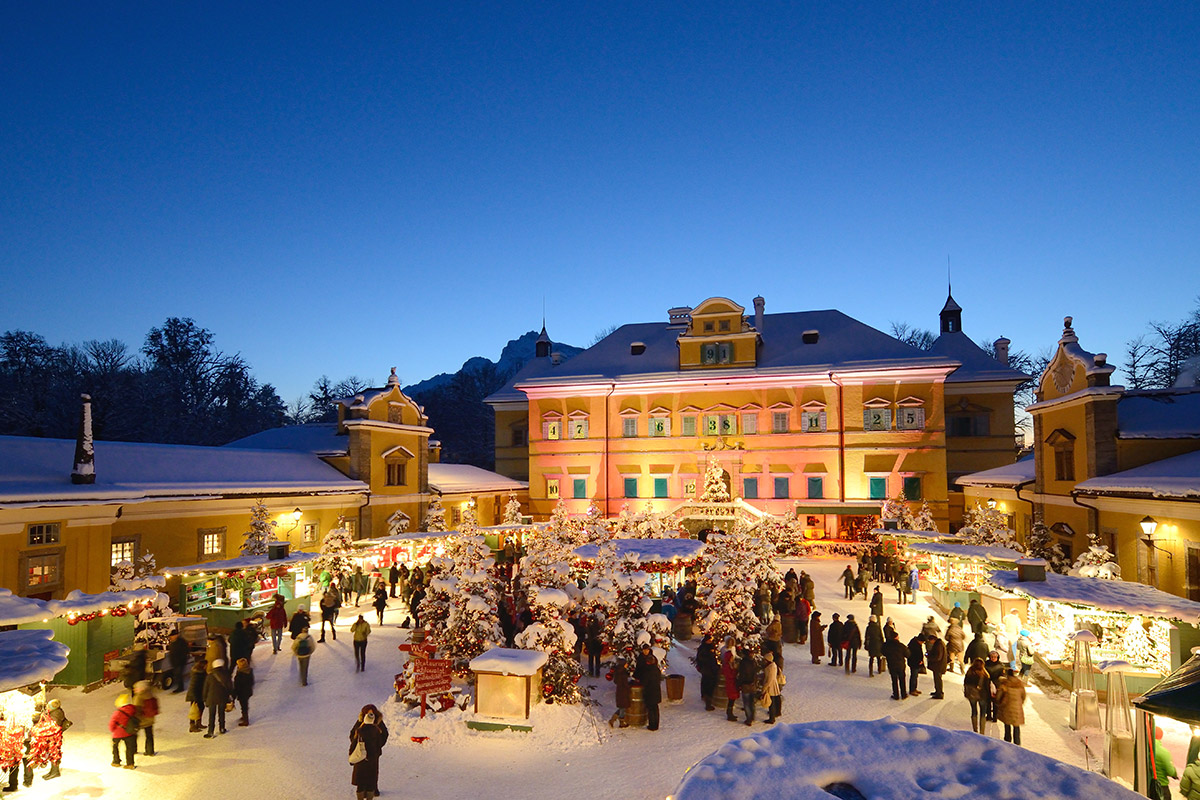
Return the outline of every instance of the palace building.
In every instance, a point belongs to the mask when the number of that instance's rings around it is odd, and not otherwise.
[[[901,494],[913,502],[928,501],[942,528],[961,518],[962,495],[950,485],[960,475],[1012,462],[1015,455],[1013,391],[1029,377],[1007,365],[1007,339],[996,342],[997,359],[980,349],[962,332],[962,309],[949,297],[941,313],[940,335],[930,350],[920,350],[835,310],[766,314],[764,298],[755,298],[753,313],[728,298],[713,297],[694,307],[672,308],[662,321],[624,325],[584,352],[566,361],[556,357],[544,328],[535,358],[486,401],[495,411],[496,471],[529,483],[531,513],[545,517],[560,500],[579,514],[594,500],[607,515],[615,515],[626,502],[639,511],[647,502],[664,511],[698,498],[708,462],[718,462],[732,495],[763,511],[781,515],[795,508],[830,536],[879,511],[884,500]]]
[[[1123,578],[1200,601],[1200,390],[1195,363],[1183,370],[1176,386],[1166,389],[1128,390],[1109,381],[1114,369],[1104,353],[1092,353],[1081,348],[1071,317],[1067,317],[1053,358],[1041,378],[1035,403],[1027,408],[1034,422],[1033,456],[1018,462],[960,477],[968,502],[994,503],[1012,519],[1012,527],[1021,534],[1027,533],[1036,519],[1048,526],[1065,555],[1074,559],[1090,545],[1089,533],[1116,555]]]

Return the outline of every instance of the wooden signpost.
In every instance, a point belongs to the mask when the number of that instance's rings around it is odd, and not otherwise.
[[[428,694],[437,694],[451,691],[452,663],[449,659],[441,659],[423,658],[413,660],[414,670],[415,693],[421,695],[421,717],[425,716],[425,708]]]

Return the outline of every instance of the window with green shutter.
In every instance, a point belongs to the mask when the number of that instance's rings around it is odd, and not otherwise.
[[[823,477],[809,477],[807,480],[807,493],[809,499],[823,499]]]
[[[887,479],[884,477],[870,477],[869,482],[869,498],[873,500],[879,500],[886,499],[887,495]]]
[[[903,492],[906,500],[911,501],[916,501],[921,499],[922,491],[922,481],[920,476],[906,476],[903,480]]]
[[[668,498],[668,479],[664,477],[654,477],[654,497],[657,499]]]
[[[696,436],[696,417],[692,415],[688,415],[681,418],[682,436]]]
[[[743,497],[746,499],[758,499],[758,478],[745,478],[743,481]]]
[[[774,477],[774,499],[786,499],[789,497],[790,481],[789,477]]]
[[[627,498],[638,498],[638,479],[635,477],[628,477],[624,479],[624,496]]]
[[[573,481],[573,499],[587,499],[587,478],[575,478]]]

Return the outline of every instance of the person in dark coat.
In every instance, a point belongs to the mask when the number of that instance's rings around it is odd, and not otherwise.
[[[387,607],[388,599],[388,593],[381,581],[376,587],[374,591],[373,600],[372,604],[377,613],[378,624],[382,627],[383,623],[384,613]]]
[[[396,598],[396,587],[400,578],[400,571],[398,562],[393,562],[388,571],[388,582],[390,589],[389,594],[391,598]]]
[[[276,593],[274,597],[273,605],[266,615],[270,630],[273,653],[278,653],[281,648],[283,630],[288,626],[288,618],[284,598]]]
[[[833,666],[837,666],[842,664],[844,659],[842,650],[843,630],[844,624],[840,621],[838,613],[833,613],[832,620],[829,624],[827,633],[827,637],[831,658],[829,664]]]
[[[881,619],[883,618],[884,612],[884,600],[881,587],[876,586],[869,605],[870,613]]]
[[[862,635],[853,614],[847,616],[841,632],[842,646],[844,653],[844,666],[846,674],[855,673],[857,669],[858,650],[863,646]]]
[[[244,659],[248,661],[252,660],[252,653],[257,640],[257,634],[248,624],[242,621],[237,621],[229,637],[229,653],[231,661],[236,664],[239,660]]]
[[[370,703],[362,708],[357,721],[350,733],[350,747],[348,755],[352,753],[361,741],[367,757],[352,766],[351,782],[355,787],[357,800],[373,800],[379,793],[378,783],[379,763],[382,749],[386,744],[389,732],[377,708]]]
[[[962,671],[962,660],[964,652],[965,635],[960,620],[951,617],[946,635],[946,647],[950,671]]]
[[[892,685],[892,699],[897,700],[906,699],[908,695],[905,680],[905,672],[907,664],[908,650],[893,630],[888,636],[883,648],[883,656],[886,662]]]
[[[229,701],[232,690],[232,683],[224,659],[219,658],[212,662],[210,671],[204,685],[204,703],[208,710],[208,730],[204,738],[215,738],[214,728],[218,728],[220,734],[226,733],[225,719],[226,705]]]
[[[124,686],[132,693],[136,683],[145,679],[148,660],[148,651],[144,643],[139,643],[134,646],[133,651],[122,672]]]
[[[962,608],[961,603],[956,601],[948,616],[950,620],[958,620],[961,625],[964,621],[966,616],[965,612]]]
[[[190,682],[185,699],[190,704],[197,704],[200,715],[191,720],[189,732],[199,732],[202,728],[201,722],[205,704],[204,691],[207,675],[205,662],[201,660],[196,660],[193,665]]]
[[[825,653],[824,634],[826,627],[821,621],[821,616],[820,612],[815,611],[811,613],[809,629],[809,645],[813,664],[820,664],[822,658]]]
[[[170,635],[167,651],[172,673],[173,693],[180,693],[186,691],[186,667],[190,656],[187,641],[183,639],[178,630],[173,630]]]
[[[934,692],[930,695],[931,699],[944,699],[943,684],[943,676],[947,670],[949,661],[947,649],[941,638],[936,635],[926,637],[925,647],[926,651],[926,664],[932,675],[934,686]]]
[[[746,725],[751,726],[755,719],[757,701],[759,668],[752,654],[747,650],[743,649],[740,653],[740,660],[737,667],[737,679],[738,691],[742,701]]]
[[[423,586],[418,586],[413,592],[410,598],[410,608],[414,621],[416,627],[421,627],[420,606],[425,598],[426,594],[425,590]]]
[[[597,614],[593,614],[588,617],[585,628],[584,648],[588,658],[588,675],[594,677],[599,677],[600,673],[601,657],[603,650],[603,624]]]
[[[975,634],[984,631],[987,620],[987,612],[978,599],[972,599],[966,613],[968,623]]]
[[[968,644],[964,653],[963,664],[970,664],[977,658],[985,661],[988,657],[990,649],[984,638],[983,630],[976,632],[972,641]]]
[[[700,692],[705,704],[705,711],[714,710],[713,699],[720,673],[720,667],[717,656],[717,650],[713,633],[706,633],[697,649],[695,660],[695,665],[700,676]]]
[[[311,624],[310,614],[306,610],[301,608],[296,611],[291,617],[288,627],[289,628],[290,638],[294,640],[300,632],[308,630]]]
[[[634,676],[642,687],[643,699],[647,712],[648,730],[655,731],[659,729],[659,705],[661,701],[661,686],[662,674],[658,660],[653,654],[649,644],[644,644],[636,666]]]
[[[612,675],[615,691],[615,702],[616,710],[609,720],[610,727],[619,722],[619,726],[623,728],[629,726],[625,718],[627,712],[631,704],[630,674],[625,658],[618,657],[612,669]]]
[[[917,689],[918,679],[921,668],[924,664],[924,650],[923,646],[925,638],[923,634],[918,634],[909,640],[908,647],[909,689],[909,695],[918,696],[923,693]]]
[[[845,588],[845,599],[852,599],[855,591],[855,578],[852,566],[848,565],[840,576]]]
[[[989,653],[987,658],[984,663],[985,668],[993,687],[992,697],[995,697],[1001,681],[1005,676],[1005,672],[1008,668],[1008,665],[1000,660],[1000,653],[994,650]],[[998,721],[996,714],[996,704],[993,702],[989,719],[994,722]]]
[[[904,564],[898,562],[896,566],[896,571],[893,578],[893,581],[897,591],[897,604],[905,604],[908,602],[908,595],[910,591],[908,577],[908,570]]]
[[[248,711],[250,698],[253,694],[255,680],[253,670],[246,659],[241,659],[237,662],[233,680],[232,692],[241,710],[241,717],[238,723],[238,727],[244,727],[249,725]]]
[[[721,672],[727,700],[727,720],[736,722],[737,720],[734,710],[739,694],[737,683],[737,675],[734,652],[731,643],[727,643],[721,657]]]
[[[963,681],[964,695],[970,706],[973,731],[982,734],[986,734],[986,724],[991,718],[992,685],[982,659],[976,657],[972,662],[970,668],[966,670]]]
[[[883,657],[884,636],[877,617],[872,615],[869,619],[864,636],[864,645],[867,652],[868,660],[869,677],[873,677],[877,667],[880,674],[884,672]]]

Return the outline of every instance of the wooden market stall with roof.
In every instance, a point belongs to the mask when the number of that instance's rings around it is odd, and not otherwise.
[[[695,539],[683,538],[656,538],[652,539],[614,539],[609,542],[615,549],[615,557],[636,566],[637,570],[647,573],[648,584],[652,597],[660,598],[664,586],[676,587],[683,584],[686,570],[696,564],[704,550],[706,544]],[[583,570],[592,570],[600,556],[601,545],[587,544],[575,548],[576,567]]]
[[[992,571],[1002,567],[1013,567],[1023,554],[1010,548],[996,545],[972,545],[942,541],[910,543],[905,550],[913,559],[920,572],[922,588],[930,593],[935,604],[948,613],[957,602],[965,610],[972,599],[979,600],[989,614],[989,619],[1000,619],[1012,609],[1016,609],[1023,619],[1025,615],[1024,600],[1007,593],[997,591],[988,581]]]
[[[40,716],[39,704],[45,701],[44,684],[53,680],[67,665],[69,649],[66,644],[54,640],[50,630],[2,630],[0,634],[0,767],[18,766],[25,751],[26,732]],[[0,599],[0,607],[7,605],[6,600]],[[61,747],[61,730],[57,740]],[[1,769],[0,774],[5,774],[8,769]]]
[[[1099,638],[1092,652],[1097,660],[1123,660],[1133,665],[1125,675],[1132,695],[1145,691],[1190,658],[1192,649],[1200,644],[1200,603],[1172,595],[1147,585],[1127,581],[1063,575],[1043,570],[1023,574],[1012,570],[992,571],[988,580],[996,589],[1027,599],[1026,627],[1034,644],[1036,658],[1063,686],[1069,686],[1074,654],[1070,634],[1087,628]],[[1106,690],[1105,674],[1097,674],[1097,691]]]
[[[283,597],[288,614],[310,606],[313,590],[311,568],[319,553],[288,553],[287,542],[270,542],[270,553],[172,568],[162,572],[168,579],[167,590],[176,600],[180,614],[187,616],[203,616],[212,630],[225,633],[232,630],[237,622],[265,613],[272,607],[276,593]]]
[[[139,589],[127,591],[87,594],[75,589],[62,600],[41,601],[29,598],[16,598],[2,589],[0,596],[0,626],[15,625],[24,630],[48,630],[54,639],[67,645],[71,651],[67,662],[54,679],[55,684],[90,686],[115,677],[121,658],[133,647],[136,617],[143,607],[152,605],[158,593],[156,589]]]

